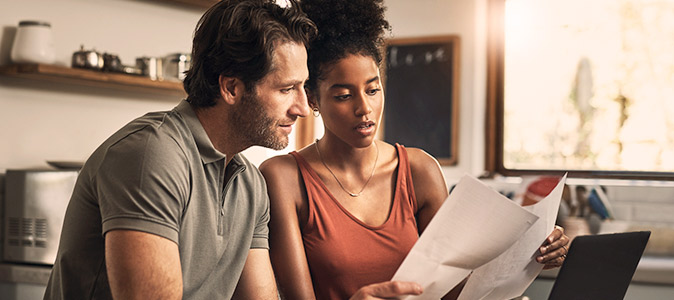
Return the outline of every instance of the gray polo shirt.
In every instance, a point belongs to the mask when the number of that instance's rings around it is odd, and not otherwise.
[[[111,299],[105,264],[104,236],[107,231],[118,229],[138,230],[162,236],[178,244],[183,275],[184,299],[231,299],[250,248],[268,248],[269,201],[264,180],[257,168],[238,153],[226,167],[225,156],[214,148],[193,110],[185,100],[176,107],[171,111],[150,113],[131,122],[114,134],[99,147],[87,161],[80,174],[66,213],[58,253],[44,299]]]

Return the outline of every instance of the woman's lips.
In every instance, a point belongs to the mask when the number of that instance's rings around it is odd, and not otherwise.
[[[374,133],[375,125],[375,123],[371,121],[367,122],[362,122],[360,123],[355,127],[356,131],[363,135],[367,135],[366,136],[371,134]]]

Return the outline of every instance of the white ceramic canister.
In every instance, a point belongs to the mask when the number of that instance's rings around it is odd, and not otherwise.
[[[13,63],[32,63],[53,64],[55,61],[55,51],[53,38],[50,23],[41,21],[20,21],[14,40],[10,56]]]

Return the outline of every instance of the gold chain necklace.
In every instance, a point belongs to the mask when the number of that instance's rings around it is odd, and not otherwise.
[[[350,195],[352,197],[358,197],[364,190],[372,178],[376,169],[377,162],[379,154],[378,146],[377,145],[375,141],[374,143],[375,147],[377,151],[377,152],[373,168],[371,173],[369,177],[363,186],[358,193],[354,193],[350,192],[347,190],[345,188],[342,184],[337,177],[327,165],[323,159],[323,158],[319,149],[318,142],[318,138],[315,143],[317,152],[322,163],[330,173],[337,182],[343,191]]]

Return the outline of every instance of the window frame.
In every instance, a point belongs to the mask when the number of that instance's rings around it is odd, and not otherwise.
[[[662,180],[667,181],[674,181],[674,172],[613,171],[599,170],[564,170],[542,169],[509,169],[504,166],[504,83],[505,13],[505,0],[488,0],[487,7],[487,61],[485,143],[485,168],[487,173],[492,176],[496,175],[509,176],[550,175],[560,175],[568,171],[569,177],[602,179]]]

